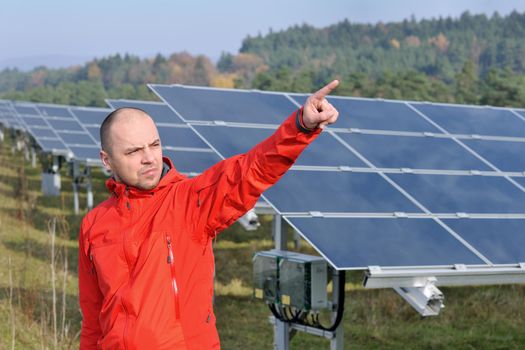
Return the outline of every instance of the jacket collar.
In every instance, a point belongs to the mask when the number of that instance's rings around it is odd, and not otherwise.
[[[121,182],[117,182],[114,177],[109,178],[106,182],[106,187],[110,193],[114,193],[117,198],[123,195],[127,190],[129,196],[140,197],[146,196],[150,196],[156,192],[162,189],[172,183],[180,181],[186,178],[186,177],[178,172],[175,168],[171,160],[167,157],[163,157],[163,166],[161,178],[157,186],[150,190],[143,190],[133,187]]]

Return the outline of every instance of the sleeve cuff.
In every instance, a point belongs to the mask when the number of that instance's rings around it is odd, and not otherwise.
[[[310,133],[314,131],[316,129],[310,129],[305,126],[303,120],[303,107],[301,107],[296,113],[296,119],[295,117],[297,129],[304,133]]]

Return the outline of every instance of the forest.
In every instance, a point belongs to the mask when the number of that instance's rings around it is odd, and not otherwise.
[[[176,84],[298,92],[310,92],[333,78],[338,78],[343,82],[336,92],[338,95],[455,103],[525,107],[525,13],[512,12],[505,17],[495,13],[491,16],[475,15],[466,12],[457,18],[417,19],[411,18],[401,22],[366,24],[352,23],[346,20],[324,28],[316,28],[307,24],[295,25],[285,30],[252,37],[245,37],[238,53],[224,52],[215,64],[209,57],[182,52],[145,58],[129,54],[118,54],[93,60],[82,65],[59,69],[39,67],[27,72],[11,69],[0,71],[0,98],[88,106],[105,106],[104,98],[157,99],[147,88],[146,83]]]

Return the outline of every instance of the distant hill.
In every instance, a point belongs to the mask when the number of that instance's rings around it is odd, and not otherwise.
[[[470,61],[476,65],[483,76],[492,68],[508,68],[517,73],[525,73],[525,14],[514,12],[505,17],[495,14],[489,18],[484,15],[472,15],[465,11],[458,19],[444,18],[417,21],[412,19],[397,23],[353,24],[347,20],[324,28],[318,29],[306,24],[263,36],[245,38],[239,52],[246,54],[256,54],[272,70],[288,67],[292,70],[302,70],[306,69],[325,70],[330,74],[338,74],[345,75],[356,72],[377,76],[385,71],[402,71],[413,70],[445,79],[453,79],[454,74],[460,71],[466,61]]]
[[[255,37],[246,37],[238,53],[223,53],[216,65],[206,56],[195,56],[182,52],[165,57],[161,55],[145,59],[126,54],[95,59],[83,65],[59,69],[41,67],[25,72],[7,68],[0,72],[0,98],[6,98],[80,105],[104,105],[105,98],[156,99],[144,84],[151,83],[175,83],[221,87],[306,92],[312,91],[335,76],[343,81],[336,94],[346,95],[480,104],[525,106],[525,14],[514,12],[504,17],[495,14],[489,17],[465,12],[458,19],[444,18],[417,21],[413,18],[394,23],[356,24],[345,21],[323,28],[316,28],[306,24],[293,26],[285,30]]]

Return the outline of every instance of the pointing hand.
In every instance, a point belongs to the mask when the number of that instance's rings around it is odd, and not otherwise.
[[[323,129],[327,125],[335,123],[339,114],[337,110],[327,101],[326,96],[332,92],[339,84],[339,80],[334,80],[309,97],[305,103],[303,110],[303,123],[306,128],[311,129],[319,128]]]

